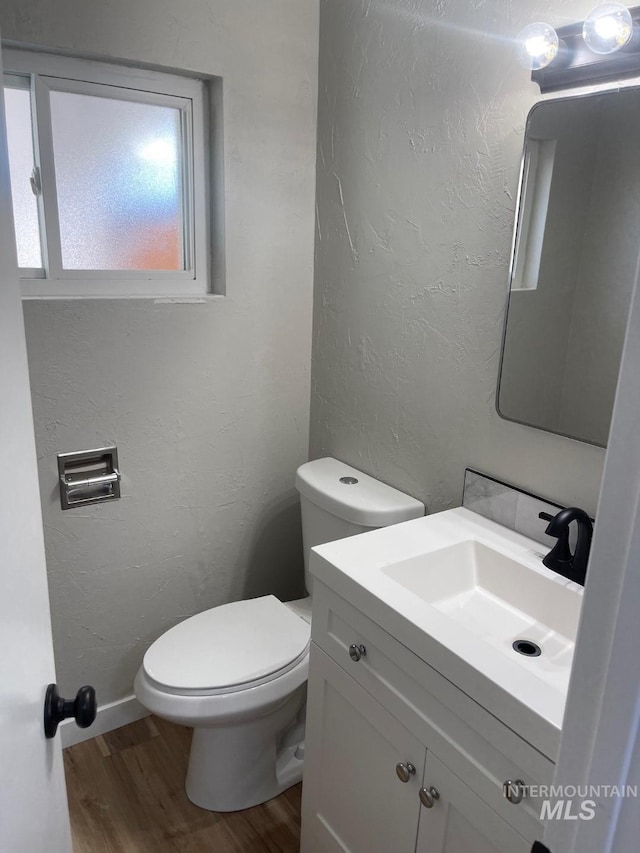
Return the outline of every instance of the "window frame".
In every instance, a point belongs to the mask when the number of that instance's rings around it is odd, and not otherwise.
[[[40,173],[42,190],[38,197],[43,270],[20,269],[23,297],[43,299],[68,298],[95,298],[198,297],[211,293],[210,279],[209,154],[207,145],[205,83],[201,80],[143,68],[112,64],[30,51],[8,48],[3,51],[6,79],[29,78],[31,95],[35,161]],[[49,91],[62,91],[106,97],[109,92],[110,87],[118,99],[169,106],[180,109],[182,134],[183,253],[185,270],[64,270],[62,263]]]
[[[523,159],[520,189],[518,196],[518,217],[513,251],[511,284],[509,288],[513,291],[537,291],[542,256],[548,207],[550,202],[552,180],[555,162],[557,139],[532,138],[527,140]]]

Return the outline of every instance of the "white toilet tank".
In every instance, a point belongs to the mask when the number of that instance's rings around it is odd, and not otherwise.
[[[312,594],[312,579],[308,570],[311,547],[374,529],[420,517],[425,514],[425,507],[421,502],[331,457],[326,457],[303,464],[298,469],[296,475],[296,487],[300,495],[301,505],[305,575],[305,584],[308,594]]]

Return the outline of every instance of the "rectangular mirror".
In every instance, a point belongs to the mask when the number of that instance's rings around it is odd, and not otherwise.
[[[497,394],[497,410],[503,418],[600,446],[606,447],[640,243],[640,88],[630,88],[591,95],[539,102],[528,115],[510,274],[510,283]]]

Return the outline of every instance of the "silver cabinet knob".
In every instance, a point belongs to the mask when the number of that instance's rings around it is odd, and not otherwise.
[[[520,779],[508,780],[504,782],[503,787],[504,795],[509,802],[515,805],[519,804],[522,800],[526,792],[526,787],[524,781]]]
[[[406,763],[398,763],[395,769],[397,775],[401,782],[405,783],[409,782],[410,778],[416,774],[416,770],[415,766],[408,762]]]
[[[349,647],[349,654],[352,661],[357,662],[364,656],[366,655],[366,648],[364,645],[356,644],[351,644]]]
[[[427,808],[433,808],[435,801],[439,800],[440,796],[439,791],[434,786],[430,786],[428,789],[423,787],[419,792],[419,798],[423,806]]]
[[[507,781],[503,784],[502,789],[506,798],[515,806],[522,802],[523,799],[526,792],[526,786],[522,780],[523,779],[507,779]]]

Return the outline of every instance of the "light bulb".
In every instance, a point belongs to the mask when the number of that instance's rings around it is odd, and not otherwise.
[[[623,48],[630,40],[633,33],[633,21],[629,10],[623,5],[616,3],[605,3],[592,11],[585,21],[583,27],[583,38],[588,47],[597,54],[608,54]]]
[[[537,22],[529,25],[522,30],[518,36],[518,52],[521,63],[532,70],[537,70],[548,66],[557,55],[559,46],[558,36],[554,28],[544,22]]]

